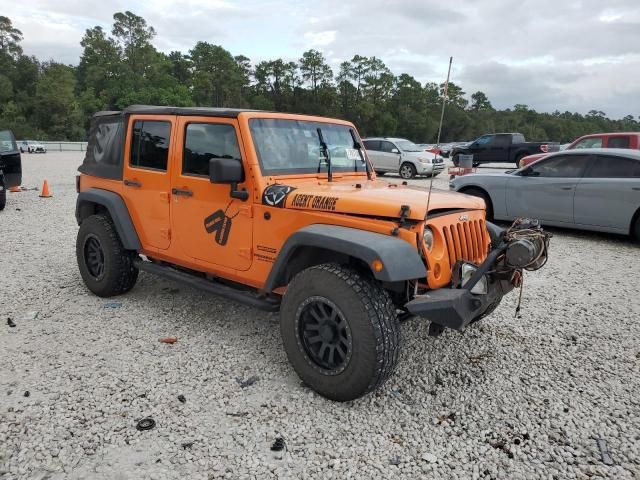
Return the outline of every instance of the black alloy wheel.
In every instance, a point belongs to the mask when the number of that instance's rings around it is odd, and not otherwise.
[[[85,238],[84,253],[85,261],[88,271],[94,278],[98,280],[102,278],[104,274],[105,260],[105,256],[100,241],[97,236],[90,234]]]
[[[297,312],[298,332],[298,340],[309,361],[322,369],[324,373],[330,375],[340,373],[348,364],[352,354],[353,346],[350,327],[344,315],[334,303],[322,296],[312,296],[301,304]]]

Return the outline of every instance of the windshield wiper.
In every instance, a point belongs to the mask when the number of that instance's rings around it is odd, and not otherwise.
[[[328,181],[332,183],[332,170],[331,159],[328,147],[324,140],[321,128],[319,126],[317,129],[320,145],[321,150],[324,155],[326,159],[327,169],[327,173]],[[322,161],[322,157],[320,157],[318,165],[318,173],[320,173],[320,169]]]
[[[366,170],[368,180],[371,180],[371,173],[369,168],[369,164],[364,155],[362,151],[362,145],[358,141],[356,137],[355,133],[353,129],[349,129],[353,142],[353,148],[357,149],[361,159],[365,166],[365,172]],[[357,172],[357,166],[356,169]]]

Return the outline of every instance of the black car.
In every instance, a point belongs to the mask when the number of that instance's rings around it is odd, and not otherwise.
[[[9,130],[0,130],[0,210],[4,209],[6,202],[6,193],[7,189],[21,185],[22,179],[21,155],[13,133]]]
[[[457,146],[452,149],[450,155],[455,166],[459,166],[460,155],[473,155],[473,167],[485,163],[490,163],[494,162],[503,163],[515,163],[517,168],[520,159],[526,156],[538,153],[546,153],[559,150],[559,146],[557,142],[526,142],[524,136],[519,133],[498,133],[484,135],[469,144]]]

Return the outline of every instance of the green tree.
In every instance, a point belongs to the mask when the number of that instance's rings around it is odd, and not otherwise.
[[[493,110],[491,103],[485,93],[481,91],[477,91],[471,95],[471,110],[476,111],[482,111]]]
[[[22,32],[13,26],[11,21],[8,17],[0,16],[0,52],[7,54],[12,57],[19,57],[22,53],[22,48],[19,44],[23,38]]]
[[[200,105],[219,107],[225,107],[237,105],[242,102],[241,92],[242,80],[243,75],[234,58],[229,52],[220,46],[210,44],[206,42],[198,42],[189,53],[193,68],[193,97],[195,102]]]

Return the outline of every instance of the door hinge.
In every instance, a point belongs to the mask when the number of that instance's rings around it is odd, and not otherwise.
[[[170,228],[161,228],[160,231],[161,236],[166,239],[169,240],[171,239],[171,232]]]
[[[251,259],[252,253],[252,249],[250,248],[242,248],[238,250],[238,255],[244,258]]]

